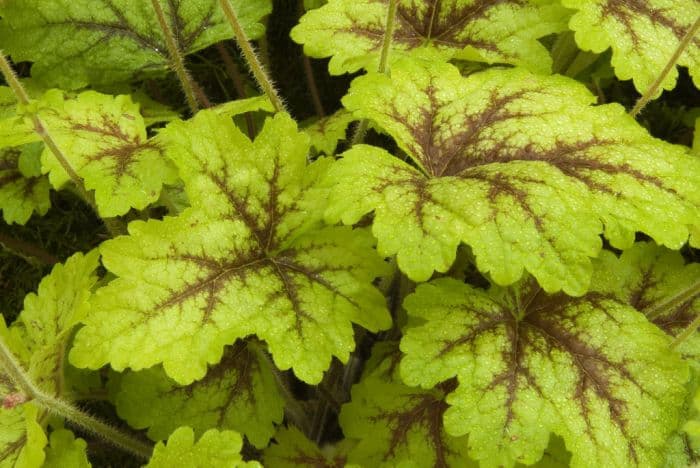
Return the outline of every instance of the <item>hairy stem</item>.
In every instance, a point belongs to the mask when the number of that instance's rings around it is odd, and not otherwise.
[[[276,90],[272,81],[268,75],[260,61],[239,21],[234,8],[229,0],[219,0],[222,8],[233,30],[236,41],[243,54],[254,77],[258,85],[268,97],[277,112],[286,112],[285,107]]]
[[[636,117],[639,113],[657,93],[663,82],[674,67],[682,54],[686,49],[700,28],[700,17],[698,17],[686,33],[662,71],[655,80],[637,102],[634,107],[630,112],[631,117]]]
[[[196,97],[197,95],[195,90],[199,87],[195,85],[191,76],[185,67],[183,55],[169,25],[163,10],[158,0],[151,0],[152,5],[165,39],[171,61],[171,65],[173,69],[178,77],[192,113],[196,113],[200,107]]]
[[[389,0],[388,10],[385,31],[383,39],[379,65],[377,71],[380,73],[388,73],[388,62],[395,25],[395,20],[398,4],[398,0]],[[351,140],[351,146],[361,143],[364,140],[368,126],[368,119],[363,119],[359,124]]]
[[[233,82],[238,97],[242,99],[247,97],[244,80],[237,64],[231,56],[225,45],[221,42],[216,44],[217,50],[224,63],[227,74]],[[246,121],[247,131],[250,138],[253,139],[257,132],[254,122],[250,113],[245,113],[244,117]]]
[[[103,221],[105,226],[113,237],[125,232],[123,225],[116,219],[101,218],[94,198],[94,194],[86,190],[83,180],[78,174],[71,164],[39,117],[35,112],[31,112],[30,117],[35,131],[66,172],[76,188],[81,197],[89,204],[94,211]],[[0,49],[0,71],[21,105],[27,107],[30,103],[29,96],[12,68],[3,51]]]
[[[0,245],[24,258],[29,258],[34,259],[42,264],[51,266],[61,262],[58,258],[37,245],[25,241],[20,239],[17,239],[0,232]]]
[[[655,303],[648,307],[643,311],[649,320],[653,320],[662,315],[666,312],[674,309],[691,300],[700,294],[700,279],[687,288],[678,292],[678,293],[661,301]]]
[[[150,456],[152,450],[151,446],[118,430],[80,410],[69,403],[50,395],[39,389],[25,372],[20,364],[2,339],[0,337],[0,364],[10,378],[24,394],[44,409],[49,412],[62,417],[76,425],[100,437],[114,445],[146,461]]]

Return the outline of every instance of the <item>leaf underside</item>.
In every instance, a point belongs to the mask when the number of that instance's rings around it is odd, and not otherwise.
[[[372,248],[374,243],[369,232],[341,227],[322,227],[320,220],[324,203],[323,191],[313,189],[316,180],[327,168],[329,160],[320,160],[307,167],[308,137],[298,131],[290,117],[280,114],[269,120],[253,143],[228,118],[206,110],[188,122],[175,122],[159,134],[159,140],[178,167],[191,204],[179,217],[130,223],[129,235],[102,244],[103,263],[119,278],[97,292],[85,327],[78,332],[70,361],[79,367],[97,368],[109,362],[117,371],[129,366],[136,371],[162,362],[167,375],[183,386],[205,376],[206,365],[220,362],[224,346],[253,333],[267,342],[276,365],[282,369],[292,368],[298,377],[310,383],[319,382],[333,355],[345,361],[354,347],[352,321],[374,331],[390,325],[383,296],[370,282],[386,270],[385,264]]]
[[[700,160],[689,157],[684,149],[652,138],[616,104],[590,107],[595,98],[581,85],[564,77],[540,77],[518,69],[485,71],[462,78],[454,66],[413,59],[396,63],[390,77],[375,73],[355,79],[343,103],[359,118],[369,118],[393,138],[414,163],[410,164],[377,147],[353,146],[331,170],[326,180],[332,191],[326,221],[352,224],[374,210],[373,230],[381,255],[397,255],[399,268],[415,281],[427,280],[434,271],[445,272],[454,261],[457,247],[462,241],[472,247],[478,268],[500,285],[513,284],[527,269],[549,293],[560,290],[579,296],[588,289],[591,272],[590,258],[599,254],[602,231],[614,247],[627,248],[633,243],[636,230],[647,233],[659,243],[677,249],[687,241],[690,227],[700,225]]]
[[[170,62],[164,37],[150,2],[139,0],[6,0],[0,6],[0,42],[15,62],[33,61],[32,76],[49,86],[55,86],[66,90],[82,88],[88,84],[96,85],[127,81],[133,77],[165,72]],[[180,50],[187,55],[232,36],[231,30],[220,8],[218,0],[160,0]],[[258,38],[264,33],[264,27],[258,22],[271,11],[271,0],[232,0],[242,26],[251,38]]]
[[[548,295],[530,278],[511,288],[494,287],[488,293],[452,279],[440,279],[421,286],[403,303],[410,315],[425,322],[407,329],[400,346],[406,356],[401,363],[401,375],[407,384],[430,388],[441,382],[457,377],[459,385],[446,399],[450,407],[444,415],[445,431],[454,436],[469,435],[470,455],[484,466],[513,466],[516,462],[530,464],[540,459],[552,432],[562,437],[572,455],[571,466],[657,466],[664,460],[667,439],[677,427],[686,392],[687,367],[677,354],[668,350],[669,339],[639,312],[611,296],[595,292],[576,299],[562,294]]]
[[[557,1],[543,0],[500,0],[496,1],[478,0],[399,0],[395,21],[395,29],[391,46],[391,59],[412,51],[424,51],[444,60],[455,59],[483,61],[490,63],[507,63],[523,66],[537,72],[546,73],[550,71],[551,59],[546,49],[538,42],[539,38],[565,29],[568,13]],[[385,29],[389,0],[331,0],[326,5],[306,13],[291,33],[293,39],[304,46],[305,54],[315,58],[332,57],[328,67],[332,75],[353,72],[363,68],[373,71],[377,69]]]

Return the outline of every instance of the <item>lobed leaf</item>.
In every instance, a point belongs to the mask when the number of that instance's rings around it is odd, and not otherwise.
[[[87,443],[82,439],[76,439],[73,433],[66,429],[60,429],[52,432],[50,438],[50,444],[46,450],[46,460],[42,468],[90,468],[91,466],[88,460],[86,451],[87,447]]]
[[[688,156],[683,148],[651,138],[618,104],[590,107],[595,98],[581,85],[562,76],[540,77],[519,69],[483,71],[464,78],[452,65],[412,59],[396,63],[390,76],[374,73],[356,79],[343,102],[359,118],[370,118],[393,138],[414,164],[405,162],[376,147],[356,145],[331,169],[325,183],[332,189],[326,221],[352,224],[374,210],[373,232],[378,240],[378,252],[386,256],[396,254],[399,266],[414,282],[428,279],[435,270],[445,272],[454,261],[457,246],[464,241],[474,252],[478,268],[500,285],[513,284],[527,269],[549,293],[560,290],[579,296],[587,290],[591,273],[590,257],[595,257],[601,248],[600,231],[619,249],[631,246],[636,231],[645,232],[659,243],[677,249],[687,241],[690,230],[700,225],[700,160]]]
[[[312,147],[319,153],[327,155],[334,155],[338,142],[345,139],[348,126],[355,120],[352,114],[342,109],[333,114],[319,119],[303,129],[304,132],[309,135]]]
[[[200,435],[210,428],[234,430],[243,434],[256,448],[264,448],[275,433],[275,425],[283,422],[284,404],[271,369],[265,360],[260,358],[243,342],[239,342],[226,351],[220,363],[210,369],[203,379],[185,387],[180,387],[167,377],[160,368],[153,368],[138,372],[129,372],[123,375],[115,403],[119,416],[128,421],[131,426],[139,429],[148,427],[148,436],[155,440],[164,439],[178,427],[185,425],[192,427],[196,435]]]
[[[40,101],[40,115],[59,148],[79,176],[83,178],[86,189],[95,191],[95,199],[101,216],[109,217],[123,215],[132,208],[142,209],[158,199],[163,184],[175,183],[176,173],[158,145],[147,139],[145,123],[138,106],[126,95],[113,97],[92,91],[83,92],[74,99],[65,99],[61,90],[51,90]],[[68,175],[52,152],[47,147],[42,156],[42,163],[54,187],[59,188],[70,180]]]
[[[323,451],[294,426],[279,430],[275,437],[276,443],[271,444],[264,452],[264,458],[265,466],[277,468],[358,468],[357,465],[347,463],[347,457],[342,447],[324,447]]]
[[[175,466],[185,466],[195,468],[213,468],[262,467],[258,462],[244,462],[240,454],[243,443],[239,434],[233,431],[219,431],[212,429],[206,432],[195,442],[194,430],[185,426],[178,429],[168,438],[167,445],[160,442],[156,445],[152,457],[145,468],[169,468]]]
[[[391,49],[391,57],[399,57],[410,51],[429,51],[444,60],[455,59],[519,65],[541,73],[550,72],[551,59],[546,49],[537,40],[542,37],[565,29],[568,12],[555,0],[500,0],[496,1],[478,0],[399,0]],[[307,12],[290,34],[293,39],[304,46],[304,52],[311,57],[319,58],[330,57],[329,70],[334,75],[356,71],[362,68],[373,71],[377,69],[385,30],[389,0],[331,0],[325,5]]]
[[[385,264],[373,249],[373,240],[367,231],[336,227],[322,228],[320,220],[325,202],[323,191],[312,188],[330,162],[324,159],[307,166],[308,137],[298,132],[290,116],[279,114],[269,120],[253,143],[228,118],[206,110],[190,121],[172,123],[158,137],[179,170],[192,206],[175,218],[130,223],[129,235],[102,244],[103,262],[118,278],[97,292],[85,327],[78,332],[70,357],[75,366],[97,368],[109,362],[117,371],[127,367],[138,370],[162,363],[166,374],[180,384],[188,384],[205,376],[207,365],[220,361],[224,346],[253,333],[267,342],[276,365],[281,369],[292,368],[297,376],[308,383],[319,382],[333,355],[345,362],[354,346],[352,322],[374,331],[390,325],[384,298],[370,282],[386,270]]]
[[[48,179],[41,175],[40,168],[39,154],[42,146],[37,147],[38,143],[11,148],[0,149],[0,207],[3,212],[3,218],[7,224],[15,223],[24,225],[34,213],[44,215],[50,207],[50,201],[49,194],[50,188]]]
[[[675,336],[685,329],[700,312],[700,297],[691,297],[685,300],[673,300],[700,282],[700,263],[687,264],[680,253],[657,246],[650,242],[640,242],[621,254],[619,258],[608,251],[603,251],[594,262],[594,271],[591,290],[611,295],[641,312],[647,314],[654,314],[648,318],[660,328],[670,335]],[[683,355],[697,359],[700,355],[700,334],[694,333],[677,348]]]
[[[667,441],[678,426],[686,395],[687,367],[677,354],[668,350],[669,339],[639,312],[611,296],[593,292],[579,298],[559,294],[547,296],[531,278],[507,289],[496,287],[487,292],[451,279],[440,279],[418,287],[403,303],[409,314],[421,323],[407,329],[400,347],[406,355],[401,364],[401,375],[407,384],[430,388],[441,382],[457,377],[459,386],[445,399],[450,406],[444,417],[446,431],[453,436],[469,435],[470,455],[481,462],[481,466],[513,466],[516,462],[531,464],[540,459],[552,432],[562,437],[572,454],[571,466],[658,466],[665,458]]]
[[[571,29],[576,32],[575,37],[577,43],[582,49],[600,53],[612,47],[612,63],[617,77],[622,80],[632,79],[638,91],[644,94],[661,73],[694,21],[700,16],[700,4],[695,0],[631,0],[621,1],[599,0],[561,0],[564,6],[576,10],[569,23]],[[700,86],[700,38],[696,36],[679,58],[677,65],[688,67],[696,85]],[[654,98],[658,97],[664,89],[672,89],[675,85],[678,74],[675,66],[662,83]]]
[[[126,81],[136,76],[165,72],[170,62],[166,43],[150,2],[139,0],[5,0],[0,6],[0,42],[15,62],[28,61],[34,62],[31,75],[47,85],[67,89],[79,89],[89,84],[96,85]],[[160,0],[180,49],[186,55],[231,37],[232,33],[217,0]],[[271,0],[232,0],[242,26],[251,38],[258,38],[264,33],[264,27],[258,22],[271,11]]]

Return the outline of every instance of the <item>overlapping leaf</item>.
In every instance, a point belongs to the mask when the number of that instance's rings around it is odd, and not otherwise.
[[[326,447],[322,450],[294,426],[279,430],[275,437],[276,443],[271,444],[264,452],[264,460],[265,466],[277,468],[358,468],[357,465],[347,463],[347,456],[341,442],[341,447]]]
[[[61,91],[51,90],[41,99],[39,114],[62,152],[79,176],[83,178],[87,190],[95,190],[95,200],[102,216],[111,217],[125,214],[131,208],[142,209],[158,199],[163,183],[174,183],[176,176],[175,169],[166,159],[158,145],[147,139],[145,124],[137,105],[126,95],[113,97],[90,91],[82,93],[74,99],[64,99]],[[53,153],[47,148],[42,156],[42,163],[54,187],[62,187],[70,178]]]
[[[86,255],[77,254],[68,259],[65,264],[55,266],[50,275],[40,282],[38,294],[29,294],[25,300],[25,309],[8,331],[0,320],[0,336],[21,363],[37,386],[44,391],[60,397],[63,392],[63,376],[65,352],[73,328],[83,317],[91,288],[96,282],[95,270],[98,262],[98,252],[94,251]],[[43,449],[47,442],[43,429],[38,421],[45,413],[32,402],[23,403],[21,391],[12,384],[6,375],[0,374],[0,396],[3,400],[5,408],[0,408],[0,457],[0,467],[25,466],[29,468],[40,466],[44,459]]]
[[[481,61],[516,64],[544,74],[551,68],[551,59],[546,49],[538,42],[539,38],[565,29],[569,13],[555,0],[500,0],[496,1],[476,0],[400,0],[397,11],[391,53],[395,57],[416,49],[435,51],[444,61],[452,58]],[[303,45],[306,55],[319,58],[332,56],[328,68],[333,75],[356,71],[361,68],[373,71],[377,69],[387,18],[389,0],[332,0],[320,8],[309,11],[292,31],[292,38]]]
[[[617,77],[623,80],[632,79],[638,91],[643,94],[661,73],[681,41],[694,22],[700,15],[700,4],[695,0],[634,0],[620,1],[598,0],[562,0],[564,6],[577,10],[571,19],[570,26],[576,33],[576,41],[582,49],[599,53],[612,47],[612,63]],[[688,68],[696,84],[700,87],[700,38],[696,35],[678,60],[677,64]],[[675,67],[663,81],[656,97],[665,89],[671,89],[676,85],[677,73]]]
[[[611,296],[593,292],[577,299],[562,294],[548,295],[530,278],[509,289],[493,288],[488,293],[452,279],[441,279],[419,287],[403,304],[410,314],[424,323],[406,330],[400,349],[407,355],[401,363],[401,374],[406,383],[427,388],[456,377],[460,385],[446,400],[450,406],[444,417],[446,431],[454,436],[469,435],[470,454],[484,466],[512,466],[517,462],[531,464],[541,457],[552,432],[561,436],[572,453],[571,466],[659,466],[664,459],[667,441],[677,426],[686,395],[687,368],[679,356],[668,349],[669,339],[640,313]]]
[[[188,427],[180,427],[168,438],[167,445],[160,442],[156,445],[152,457],[145,468],[170,468],[176,466],[185,466],[195,468],[229,468],[246,467],[253,468],[262,466],[256,462],[244,462],[240,453],[243,444],[241,436],[233,431],[218,431],[213,429],[206,432],[195,442],[194,431]]]
[[[687,264],[680,253],[659,247],[649,242],[639,243],[622,253],[618,259],[612,252],[604,251],[594,262],[595,270],[591,290],[612,295],[621,301],[648,315],[650,320],[671,336],[675,336],[688,326],[700,312],[700,296],[686,293],[700,282],[700,263]],[[696,332],[679,347],[680,353],[696,358],[700,357],[700,336]]]
[[[209,370],[205,378],[185,387],[180,387],[167,377],[159,367],[137,372],[128,372],[122,378],[116,401],[118,414],[136,428],[149,428],[148,435],[155,440],[164,439],[178,427],[185,425],[192,427],[196,434],[200,435],[207,429],[215,428],[220,430],[229,429],[242,433],[255,447],[264,448],[275,431],[274,425],[282,422],[284,405],[271,369],[265,360],[260,359],[245,343],[239,342],[225,352],[221,362]]]
[[[439,467],[458,466],[462,467],[477,466],[467,455],[468,443],[466,436],[452,437],[445,433],[442,420],[447,404],[444,399],[445,395],[454,391],[455,381],[440,384],[431,390],[405,386],[398,376],[398,366],[400,355],[397,347],[386,356],[376,369],[364,376],[361,382],[353,387],[351,402],[343,406],[339,417],[341,426],[346,437],[359,440],[358,444],[348,451],[348,460],[362,466],[383,467]]]
[[[394,65],[391,77],[375,73],[356,79],[343,103],[358,116],[373,119],[412,158],[413,166],[377,147],[355,146],[331,169],[327,182],[333,188],[326,219],[352,224],[374,210],[373,230],[381,255],[397,254],[398,266],[415,281],[427,280],[434,271],[446,271],[454,260],[457,244],[465,241],[474,251],[478,268],[500,285],[513,284],[527,269],[548,292],[562,290],[578,296],[587,290],[591,272],[590,257],[598,255],[601,230],[615,247],[626,248],[633,243],[635,230],[645,232],[661,244],[677,249],[688,239],[689,228],[700,225],[700,160],[688,156],[684,149],[652,138],[615,104],[591,108],[594,98],[583,86],[564,77],[540,77],[521,70],[489,70],[463,78],[452,65],[408,59]]]
[[[126,81],[136,75],[164,71],[169,64],[168,49],[150,2],[139,0],[5,0],[0,6],[0,43],[16,62],[33,61],[32,75],[48,85],[68,89],[77,89],[89,84],[95,85]],[[232,36],[231,30],[219,6],[218,0],[160,0],[181,51],[189,54]],[[258,21],[271,11],[271,0],[232,0],[243,27],[252,38],[261,36],[265,28]]]
[[[325,201],[324,192],[312,186],[329,164],[323,159],[307,167],[308,137],[298,132],[290,116],[279,114],[269,120],[253,143],[228,118],[206,110],[187,122],[174,122],[158,136],[176,163],[192,206],[178,217],[130,224],[130,235],[105,242],[101,248],[106,267],[120,277],[97,292],[87,324],[77,335],[70,360],[79,367],[98,368],[109,362],[117,371],[129,366],[136,371],[162,362],[166,374],[180,384],[188,384],[205,376],[206,366],[220,361],[224,346],[253,333],[266,341],[278,368],[292,368],[297,376],[310,383],[319,382],[333,355],[345,361],[354,345],[351,321],[375,331],[390,324],[383,296],[370,283],[385,270],[385,265],[373,249],[373,240],[367,231],[334,227],[322,228],[320,220]]]
[[[14,147],[37,141],[39,141],[39,136],[35,133],[33,128],[16,112],[17,103],[15,95],[9,87],[4,86],[0,86],[0,148]]]
[[[64,429],[60,429],[52,432],[50,438],[50,444],[47,448],[46,453],[46,460],[42,468],[90,468],[91,466],[86,455],[87,443],[82,439],[76,439],[74,435],[71,431]]]
[[[41,148],[40,144],[36,143],[14,148],[0,149],[0,208],[3,213],[3,218],[7,224],[25,224],[33,213],[45,214],[50,207],[49,192],[50,188],[48,179],[41,174],[39,154]]]
[[[338,142],[345,139],[348,126],[355,119],[352,114],[343,109],[329,116],[321,118],[304,129],[304,132],[308,134],[311,140],[311,145],[317,152],[327,155],[331,155],[335,152]]]

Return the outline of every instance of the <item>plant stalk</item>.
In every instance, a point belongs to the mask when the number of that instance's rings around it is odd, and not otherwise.
[[[199,88],[194,83],[191,76],[185,67],[183,55],[175,38],[162,8],[158,0],[151,0],[152,5],[159,23],[161,29],[164,35],[171,61],[171,65],[178,77],[190,108],[193,114],[197,112],[200,108],[195,89]]]
[[[99,211],[92,192],[88,192],[83,181],[71,164],[39,117],[36,112],[31,112],[30,117],[35,131],[66,172],[76,188],[81,197],[87,202],[96,214],[102,219],[105,226],[113,237],[117,236],[125,231],[124,227],[115,219],[102,218],[99,214]],[[30,103],[29,96],[12,68],[3,51],[0,49],[0,71],[15,95],[16,98],[22,106],[28,107]]]
[[[233,30],[236,41],[243,54],[254,77],[258,85],[268,97],[276,111],[277,112],[286,112],[285,107],[275,88],[273,83],[264,68],[259,59],[239,21],[234,8],[229,0],[220,0],[221,6]]]
[[[698,17],[683,37],[673,54],[659,75],[637,102],[634,107],[630,112],[630,115],[635,118],[639,113],[657,93],[661,85],[676,64],[682,54],[686,49],[700,28],[700,17]]]
[[[33,259],[44,265],[52,266],[60,262],[58,258],[37,245],[9,236],[0,231],[0,245],[22,257],[26,259]]]
[[[20,364],[6,345],[4,340],[0,338],[0,364],[10,378],[26,396],[33,400],[45,410],[62,417],[80,427],[100,437],[118,447],[144,460],[149,459],[152,449],[149,445],[134,438],[85,413],[72,405],[60,399],[47,394],[36,386],[22,368]]]
[[[398,4],[398,0],[389,0],[386,24],[382,45],[380,60],[377,72],[388,74],[388,63],[395,25],[395,20]],[[361,143],[364,139],[368,128],[368,119],[363,119],[359,124],[351,140],[351,146]]]
[[[675,295],[653,304],[645,309],[643,312],[649,320],[654,320],[666,312],[678,307],[697,296],[700,295],[700,279],[687,288],[679,292]]]
[[[224,44],[220,42],[216,44],[217,49],[223,61],[228,76],[233,81],[234,87],[239,98],[243,99],[247,97],[244,80],[243,79],[239,67],[232,57]],[[254,122],[250,113],[245,113],[244,117],[246,121],[247,131],[251,140],[254,138],[257,132]]]

